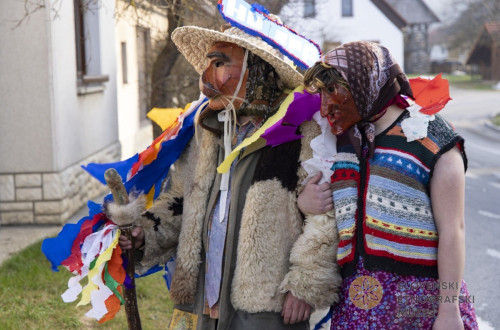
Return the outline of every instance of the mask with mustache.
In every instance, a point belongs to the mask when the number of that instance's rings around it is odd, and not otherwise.
[[[250,52],[248,52],[247,69],[243,78],[243,83],[233,103],[238,115],[265,117],[269,116],[277,110],[276,100],[282,95],[284,87],[274,68],[258,56]],[[200,78],[200,90],[210,99],[209,104],[210,109],[215,110],[221,110],[229,103],[235,92],[240,79],[242,63],[244,52],[243,48],[237,46],[229,43],[218,43],[206,54],[210,61],[207,68],[202,74]]]

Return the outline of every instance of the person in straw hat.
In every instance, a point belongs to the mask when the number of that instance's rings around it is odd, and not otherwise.
[[[191,26],[177,28],[172,35],[172,39],[180,51],[200,74],[200,90],[208,99],[208,106],[198,114],[196,134],[175,164],[166,190],[146,213],[140,198],[132,202],[127,208],[127,216],[139,218],[139,226],[132,232],[143,255],[137,267],[142,271],[175,258],[176,263],[169,293],[175,305],[171,327],[206,329],[309,329],[308,321],[312,308],[327,307],[337,298],[336,287],[340,282],[340,276],[334,271],[335,239],[325,239],[323,248],[309,254],[305,260],[293,260],[292,247],[303,234],[304,219],[295,202],[306,173],[300,166],[300,161],[311,157],[310,138],[320,132],[315,122],[307,122],[299,128],[304,138],[281,144],[272,148],[261,143],[254,143],[241,151],[225,174],[217,174],[217,167],[242,140],[249,138],[283,105],[289,90],[301,85],[302,76],[282,53],[259,37],[250,35],[238,27],[226,27],[222,32]],[[131,249],[131,242],[120,236],[120,244],[123,249]],[[110,207],[110,218],[121,216]],[[315,265],[326,264],[322,271]],[[300,246],[293,248],[300,251]]]

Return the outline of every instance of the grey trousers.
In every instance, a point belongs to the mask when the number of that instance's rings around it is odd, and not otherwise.
[[[242,311],[236,311],[230,325],[230,330],[309,330],[309,322],[307,321],[297,323],[290,325],[286,325],[283,323],[283,319],[280,313],[263,312],[259,313],[249,313]]]

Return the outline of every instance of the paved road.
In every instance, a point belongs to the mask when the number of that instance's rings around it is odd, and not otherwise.
[[[498,276],[500,269],[500,131],[486,125],[490,116],[500,112],[500,91],[483,92],[452,89],[451,94],[452,100],[442,112],[444,116],[454,124],[457,130],[466,140],[466,150],[469,161],[469,167],[466,177],[466,200],[465,207],[466,229],[466,264],[464,277],[468,285],[470,294],[474,296],[476,312],[480,322],[480,329],[500,329],[500,316],[498,312],[500,304],[500,289]]]
[[[2,263],[16,253],[28,246],[42,239],[49,237],[55,237],[62,227],[61,225],[23,225],[21,226],[0,226],[0,265]],[[81,209],[68,220],[68,222],[74,223],[88,214],[87,205]],[[94,201],[98,202],[102,202],[102,197],[101,200],[97,199]]]

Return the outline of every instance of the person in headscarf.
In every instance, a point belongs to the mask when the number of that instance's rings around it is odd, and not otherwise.
[[[319,185],[314,181],[310,181],[298,199],[299,207],[305,214],[318,214],[333,208],[339,236],[337,262],[341,269],[343,279],[340,301],[332,306],[332,329],[370,328],[477,329],[477,324],[472,301],[462,277],[464,266],[464,200],[466,159],[463,140],[441,116],[435,115],[435,119],[412,114],[407,109],[413,101],[413,93],[407,78],[386,47],[372,42],[350,42],[333,49],[305,73],[304,84],[311,91],[321,94],[321,116],[330,122],[331,131],[337,138],[337,153],[333,158],[331,185]],[[429,123],[422,137],[410,140],[411,131],[405,123],[407,119]]]

